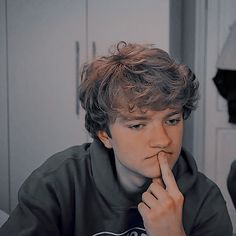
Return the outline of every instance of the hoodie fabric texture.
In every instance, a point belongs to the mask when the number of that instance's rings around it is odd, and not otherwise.
[[[99,141],[95,141],[91,144],[88,143],[81,146],[72,147],[51,157],[40,167],[34,171],[21,187],[19,191],[19,203],[6,222],[0,230],[0,236],[93,236],[126,235],[147,236],[143,223],[142,218],[137,209],[137,205],[141,200],[141,195],[148,187],[150,183],[138,194],[133,197],[127,196],[122,190],[117,181],[114,165],[114,157],[112,152],[108,150]],[[186,151],[182,150],[181,154],[173,169],[173,172],[179,188],[185,197],[183,212],[183,223],[186,235],[197,236],[232,236],[232,225],[227,210],[225,202],[219,189],[215,184],[202,174],[198,172],[194,159]]]

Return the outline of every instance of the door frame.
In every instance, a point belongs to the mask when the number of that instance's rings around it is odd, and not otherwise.
[[[10,209],[10,197],[9,178],[10,180],[9,171],[9,125],[8,118],[9,114],[8,105],[9,105],[8,100],[8,74],[7,51],[7,15],[6,11],[7,7],[7,0],[0,0],[0,59],[0,70],[1,74],[0,79],[0,148],[0,189],[1,187],[0,196],[0,209],[4,210],[5,212],[9,213]]]
[[[197,110],[194,113],[193,119],[194,119],[193,126],[194,124],[193,141],[193,155],[196,159],[198,164],[199,171],[205,172],[205,154],[204,156],[205,150],[205,99],[206,67],[206,50],[207,16],[207,0],[200,0],[196,2],[195,17],[195,44],[194,67],[194,71],[196,75],[200,82],[199,89],[200,98]]]

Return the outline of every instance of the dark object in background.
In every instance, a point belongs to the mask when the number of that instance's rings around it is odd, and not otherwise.
[[[228,104],[228,106],[229,122],[232,123],[236,124],[236,20],[229,28],[229,33],[224,44],[222,49],[218,57],[216,65],[217,71],[217,72],[213,80],[217,88],[219,93],[227,100]]]
[[[214,82],[221,96],[227,100],[228,104],[228,110],[229,118],[229,122],[232,123],[236,124],[236,71],[234,70],[232,70],[218,69],[217,73],[213,79]]]
[[[230,171],[229,172],[227,180],[227,184],[228,190],[230,195],[235,208],[236,210],[236,160],[232,162]]]

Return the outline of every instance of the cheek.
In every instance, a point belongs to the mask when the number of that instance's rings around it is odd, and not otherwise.
[[[113,140],[111,140],[113,148],[117,151],[121,153],[126,153],[126,154],[130,152],[131,151],[135,152],[140,145],[140,139],[131,135],[130,134],[126,132],[122,132],[122,135],[120,134],[113,138]]]
[[[173,159],[177,159],[179,156],[182,146],[182,133],[181,133],[177,136],[176,137],[176,138],[174,142],[174,146],[175,158]]]
[[[174,166],[176,162],[179,157],[181,151],[182,145],[183,132],[183,128],[181,126],[180,128],[173,137],[173,148],[174,154],[170,160],[169,161],[169,165],[172,169],[173,167]]]
[[[131,142],[124,142],[120,140],[117,144],[117,142],[113,142],[113,150],[116,157],[121,163],[128,165],[134,164],[138,162],[139,160],[138,156],[139,157],[141,152],[142,151],[137,148],[137,145],[135,145]]]
[[[181,146],[183,137],[183,125],[181,125],[176,131],[174,137],[175,135],[174,139],[173,139],[176,146]]]
[[[113,150],[116,156],[118,156],[119,159],[124,159],[124,157],[128,156],[130,151],[131,150],[133,149],[132,145],[131,145],[127,142],[121,140],[123,139],[120,139],[119,142],[113,141],[112,144]]]

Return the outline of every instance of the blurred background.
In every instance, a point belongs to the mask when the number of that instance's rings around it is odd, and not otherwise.
[[[21,184],[31,172],[46,160],[49,156],[70,146],[80,144],[90,140],[84,128],[84,113],[77,101],[76,95],[81,65],[95,56],[108,53],[108,48],[121,40],[129,42],[151,43],[167,51],[179,61],[187,64],[197,76],[200,82],[200,94],[201,98],[198,109],[185,124],[185,134],[183,144],[194,155],[200,170],[217,183],[225,197],[231,218],[236,232],[236,213],[227,189],[226,180],[232,161],[236,159],[236,125],[228,122],[227,101],[221,97],[212,80],[217,71],[217,60],[225,44],[231,28],[236,19],[236,0],[100,0],[0,0],[0,208],[9,214],[17,204],[17,193]]]

